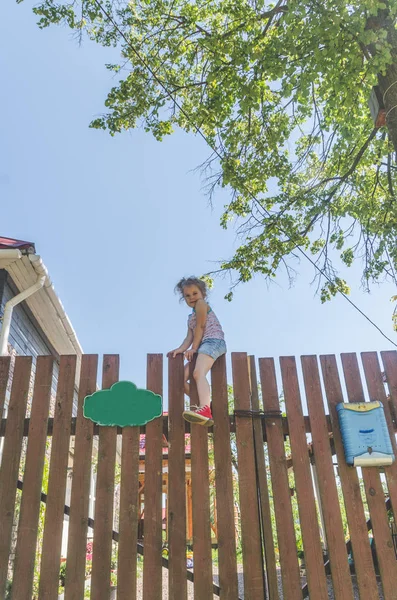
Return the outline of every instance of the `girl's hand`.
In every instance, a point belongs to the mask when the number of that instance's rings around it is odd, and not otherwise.
[[[185,351],[185,357],[188,362],[190,362],[192,361],[194,356],[197,352],[197,350],[192,349]]]
[[[179,354],[183,354],[184,352],[184,350],[179,347],[179,348],[172,350],[171,351],[167,353],[167,357],[170,358],[174,358]]]

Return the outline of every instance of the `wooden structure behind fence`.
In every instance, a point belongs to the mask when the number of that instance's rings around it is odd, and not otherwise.
[[[32,599],[35,567],[40,570],[37,597],[41,600],[57,600],[62,538],[65,514],[69,520],[64,600],[83,600],[86,586],[86,547],[88,531],[94,531],[90,587],[92,600],[110,600],[112,571],[117,573],[117,600],[137,600],[137,553],[144,554],[142,600],[162,600],[164,565],[168,570],[169,600],[187,600],[187,580],[194,581],[194,599],[237,600],[239,575],[246,600],[297,600],[308,594],[312,600],[326,600],[332,587],[335,600],[353,600],[356,585],[361,600],[376,600],[381,585],[384,600],[397,600],[397,564],[390,524],[397,506],[397,462],[390,467],[357,469],[346,466],[335,406],[342,401],[382,400],[396,456],[395,438],[397,406],[397,352],[383,352],[381,366],[377,353],[365,353],[361,356],[365,386],[356,354],[342,354],[340,369],[335,356],[304,356],[299,363],[292,357],[280,358],[281,381],[277,380],[275,362],[270,358],[259,359],[258,375],[255,359],[243,353],[231,354],[234,413],[229,415],[225,357],[217,360],[211,374],[214,426],[211,430],[186,424],[181,416],[184,406],[182,357],[168,360],[168,418],[158,418],[144,427],[115,428],[95,426],[82,415],[83,399],[96,390],[98,356],[83,355],[77,417],[72,418],[76,356],[61,356],[55,411],[50,417],[52,357],[38,357],[29,418],[25,417],[30,391],[31,357],[16,357],[10,397],[5,400],[11,359],[0,357],[0,416],[7,402],[7,416],[1,424],[2,455],[0,469],[0,599],[5,597],[7,580],[12,580],[11,600]],[[191,461],[194,574],[186,568],[186,525],[185,432],[191,433]],[[168,560],[162,556],[163,433],[168,441]],[[146,432],[144,509],[145,519],[143,545],[138,541],[140,434]],[[147,356],[147,389],[163,395],[163,356],[155,354]],[[102,389],[107,389],[119,379],[119,357],[107,354],[102,365]],[[218,576],[214,585],[210,506],[213,493],[217,510]],[[94,519],[88,514],[93,455],[97,461]],[[64,506],[71,441],[73,454],[70,506]],[[238,560],[235,525],[235,500],[238,496],[242,559]],[[52,438],[47,491],[42,489],[47,439]],[[302,580],[298,561],[297,536],[302,535],[306,577]],[[119,493],[115,497],[115,464],[120,461]],[[44,530],[39,532],[40,506],[45,503]],[[371,530],[377,551],[375,565],[368,534]],[[286,416],[280,413],[280,391],[285,401]],[[117,567],[112,562],[112,548],[116,545]],[[232,456],[231,443],[237,454],[237,466]],[[354,569],[347,557],[352,549]],[[293,514],[293,502],[298,505],[298,516]],[[209,471],[215,473],[214,484],[210,482]],[[346,514],[348,533],[343,529]],[[198,400],[193,388],[192,401]]]

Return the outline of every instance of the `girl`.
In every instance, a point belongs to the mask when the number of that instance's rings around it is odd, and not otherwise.
[[[184,411],[183,416],[189,422],[209,426],[214,425],[210,405],[210,387],[206,377],[217,358],[226,353],[226,347],[223,330],[215,314],[207,303],[207,288],[204,281],[195,277],[182,278],[175,287],[175,291],[180,293],[182,299],[186,301],[187,305],[193,309],[188,318],[188,331],[185,339],[179,347],[169,352],[168,357],[175,357],[183,353],[188,362],[191,362],[195,354],[198,354],[193,376],[196,382],[200,406],[193,410]],[[185,393],[190,396],[189,375],[189,364],[185,365]]]

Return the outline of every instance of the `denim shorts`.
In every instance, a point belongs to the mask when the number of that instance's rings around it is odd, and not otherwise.
[[[226,353],[226,346],[225,341],[221,339],[212,338],[204,339],[198,349],[198,354],[204,354],[210,356],[214,361],[221,356]]]

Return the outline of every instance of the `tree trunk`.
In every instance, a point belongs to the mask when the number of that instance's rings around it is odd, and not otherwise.
[[[393,144],[395,152],[397,153],[397,34],[394,23],[387,10],[379,11],[377,17],[369,19],[367,23],[367,27],[375,30],[384,29],[387,31],[387,40],[391,47],[391,54],[394,61],[387,68],[384,74],[378,73],[378,85],[383,97],[386,115],[386,124],[390,139]],[[368,48],[372,55],[374,52],[374,48]]]
[[[395,152],[397,153],[397,63],[394,63],[387,68],[386,75],[378,74],[378,81],[380,90],[383,96],[386,115],[386,124],[390,139],[393,144]]]

